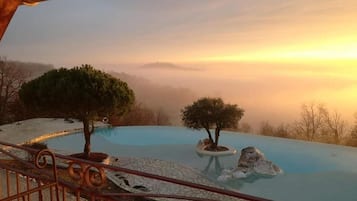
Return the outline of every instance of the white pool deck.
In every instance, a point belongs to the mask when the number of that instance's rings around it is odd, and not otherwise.
[[[46,139],[63,135],[67,135],[81,129],[83,125],[81,122],[67,123],[64,119],[42,118],[37,118],[13,123],[0,126],[0,141],[16,144],[22,144],[27,142],[42,141]],[[211,181],[206,178],[198,171],[192,168],[172,162],[145,158],[120,158],[119,156],[118,161],[112,160],[112,165],[128,168],[159,175],[178,179],[215,187],[219,187]],[[151,193],[167,193],[207,198],[216,200],[229,201],[242,200],[234,198],[220,195],[173,184],[131,175],[123,174],[128,179],[131,186],[140,185],[147,187]],[[106,125],[98,121],[95,126],[104,126]],[[170,200],[168,199],[159,199],[162,200]],[[114,155],[112,158],[116,158]]]

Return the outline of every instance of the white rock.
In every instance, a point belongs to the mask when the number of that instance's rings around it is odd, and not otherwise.
[[[220,175],[217,179],[219,181],[224,182],[229,180],[232,179],[232,175],[222,174],[224,175]]]
[[[242,178],[246,178],[249,174],[243,172],[238,170],[238,171],[233,172],[233,177],[238,179]]]
[[[259,174],[275,176],[276,175],[282,173],[282,170],[276,165],[272,162],[266,159],[263,153],[258,149],[254,147],[247,147],[243,149],[242,149],[240,158],[239,158],[237,170],[239,170],[243,172],[254,172]]]
[[[233,172],[233,170],[231,169],[223,169],[222,172],[222,174],[232,174]]]
[[[275,176],[275,175],[283,173],[283,171],[276,165],[272,162],[266,159],[263,153],[258,149],[254,147],[249,147],[242,149],[240,158],[239,159],[238,163],[238,167],[232,170],[233,169],[225,169],[223,170],[221,175],[217,178],[218,181],[222,181],[223,182],[233,179],[240,179],[245,178],[254,173],[265,175]]]

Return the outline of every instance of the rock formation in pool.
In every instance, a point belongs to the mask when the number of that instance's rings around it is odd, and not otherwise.
[[[276,165],[272,162],[266,159],[263,153],[258,149],[254,147],[247,147],[243,149],[242,149],[240,157],[238,161],[238,167],[232,170],[226,170],[228,169],[223,170],[221,175],[218,178],[219,181],[226,181],[235,178],[245,178],[249,176],[249,175],[256,174],[268,176],[275,176],[275,175],[283,173],[283,171]]]

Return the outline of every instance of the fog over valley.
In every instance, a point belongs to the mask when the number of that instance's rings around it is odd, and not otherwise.
[[[353,121],[353,115],[357,110],[357,103],[353,100],[357,100],[357,79],[353,76],[355,72],[354,68],[348,67],[341,71],[341,67],[329,67],[288,64],[281,65],[275,64],[241,63],[211,63],[177,64],[162,62],[154,62],[156,63],[115,65],[95,65],[108,72],[125,72],[115,74],[128,83],[136,92],[138,100],[149,107],[166,109],[175,124],[179,123],[179,116],[180,108],[192,102],[195,98],[204,96],[213,97],[221,97],[227,102],[236,104],[245,109],[245,114],[241,122],[247,122],[255,128],[263,121],[268,121],[273,124],[289,123],[298,118],[302,104],[312,102],[321,103],[331,110],[341,112],[343,118],[349,121]]]

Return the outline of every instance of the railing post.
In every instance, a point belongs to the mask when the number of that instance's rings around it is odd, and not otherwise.
[[[30,184],[29,177],[28,176],[24,176],[26,177],[26,191],[29,191],[30,189]],[[27,196],[28,201],[31,201],[31,197],[29,193]]]
[[[5,174],[3,169],[0,169],[0,176],[1,174],[0,181],[0,199],[2,199],[2,195],[3,191],[2,193],[3,188],[2,183],[2,177],[1,179],[3,172],[5,177]]]
[[[19,174],[17,173],[15,173],[16,185],[16,193],[19,194],[20,192],[19,176]],[[17,201],[19,201],[19,198],[17,198]]]
[[[63,185],[62,190],[62,201],[66,201],[66,189]]]
[[[10,185],[11,187],[10,180],[9,172],[7,169],[6,171],[6,176],[7,190],[7,196],[8,198],[11,194],[11,192]]]
[[[39,201],[43,201],[43,196],[41,188],[38,192],[38,199]],[[37,180],[38,187],[40,188],[41,186],[41,181],[39,180]]]

